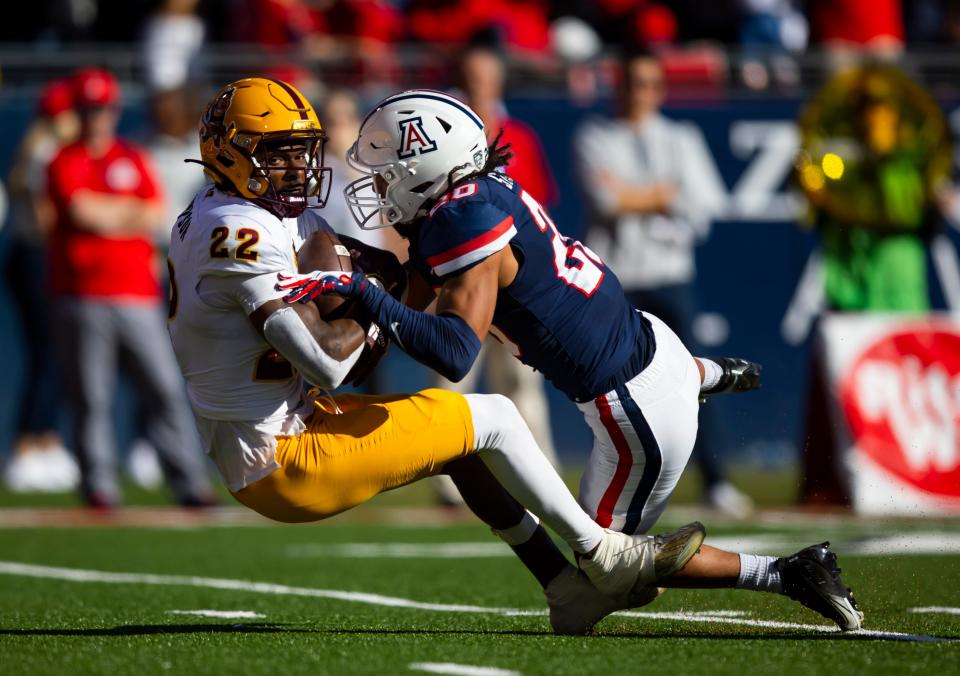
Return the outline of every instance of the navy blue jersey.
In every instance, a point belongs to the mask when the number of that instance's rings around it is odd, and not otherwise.
[[[542,372],[551,382],[575,401],[587,401],[613,389],[641,371],[651,361],[655,340],[649,322],[630,305],[616,276],[590,251],[577,241],[562,236],[540,205],[510,178],[498,172],[459,186],[442,198],[412,232],[410,251],[414,266],[435,287],[507,246],[512,246],[520,265],[515,281],[498,293],[491,334],[503,341],[524,363]]]

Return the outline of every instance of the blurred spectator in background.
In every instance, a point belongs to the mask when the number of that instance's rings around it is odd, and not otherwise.
[[[791,56],[805,51],[809,38],[809,25],[806,18],[796,5],[795,0],[742,0],[743,15],[740,30],[741,44],[744,52],[741,64],[741,78],[745,85],[752,89],[765,89],[773,82],[782,85],[797,85],[800,76],[799,67]]]
[[[468,47],[461,55],[458,66],[458,93],[483,121],[488,139],[491,143],[499,136],[499,145],[509,145],[512,157],[504,170],[539,202],[549,208],[556,200],[556,189],[553,176],[538,138],[532,129],[520,121],[510,118],[503,100],[505,69],[502,55],[492,46],[480,44]],[[513,401],[531,429],[538,445],[554,466],[558,465],[550,425],[550,413],[542,375],[514,358],[506,346],[496,344],[489,339],[484,342],[481,353],[466,377],[455,383],[438,376],[437,387],[460,392],[476,391],[481,371],[485,376],[488,391],[505,395]],[[453,503],[458,496],[452,482],[447,476],[437,480],[445,500]]]
[[[177,216],[191,201],[196,193],[206,181],[203,171],[194,165],[186,165],[183,160],[196,156],[196,120],[199,116],[199,109],[195,110],[191,103],[191,96],[184,87],[156,92],[150,96],[149,107],[152,124],[152,133],[146,144],[146,148],[165,195],[165,209],[162,221],[163,227],[156,231],[157,242],[164,247],[168,246],[169,230]]]
[[[197,14],[198,0],[163,0],[146,21],[143,32],[142,46],[146,83],[150,89],[163,91],[178,89],[200,79],[200,55],[204,44],[206,32],[205,25]]]
[[[394,44],[406,37],[405,15],[389,0],[338,0],[326,12],[326,18],[331,35],[337,42],[340,51],[353,61],[355,73],[350,82],[351,87],[355,82],[363,82],[378,87],[388,87],[397,80],[402,70],[393,48]]]
[[[159,185],[163,187],[165,209],[162,226],[152,233],[159,252],[164,259],[169,246],[169,232],[177,217],[192,200],[197,192],[207,182],[203,171],[194,165],[186,165],[183,161],[196,155],[196,120],[199,116],[199,107],[193,108],[191,94],[184,85],[174,89],[154,91],[148,102],[152,131],[146,140],[145,149],[156,172]],[[124,466],[125,473],[137,486],[147,489],[156,489],[163,484],[163,474],[156,449],[144,436],[145,432],[142,422],[137,427],[138,437],[132,444]],[[165,286],[168,282],[165,269],[161,268],[160,273]],[[141,422],[146,416],[139,415]]]
[[[451,46],[465,45],[479,33],[492,32],[512,56],[538,58],[546,55],[550,47],[550,30],[548,18],[549,4],[546,0],[489,0],[482,2],[470,0],[411,0],[407,11],[411,36],[422,42]]]
[[[467,48],[460,57],[457,83],[465,100],[481,118],[491,141],[502,131],[501,143],[510,145],[513,155],[506,167],[506,172],[523,186],[525,190],[546,207],[552,206],[557,198],[554,178],[537,135],[532,128],[520,121],[510,117],[503,100],[505,80],[505,67],[503,56],[494,46],[475,44]]]
[[[342,192],[347,184],[360,177],[360,173],[351,167],[346,160],[346,153],[358,136],[361,122],[357,97],[349,90],[332,90],[326,96],[320,109],[320,120],[328,139],[324,148],[324,161],[331,169],[330,189],[327,201],[322,213],[324,218],[338,233],[345,234],[377,247],[383,247],[383,236],[390,228],[367,230],[359,228],[351,214]]]
[[[286,53],[293,58],[280,63],[273,60],[268,70],[271,75],[297,84],[309,77],[307,73],[296,74],[290,79],[290,72],[304,68],[304,58],[338,60],[342,72],[349,72],[351,86],[369,83],[378,86],[393,80],[399,70],[391,45],[405,36],[404,15],[385,0],[239,0],[239,10],[233,13],[233,38],[238,41],[251,43],[278,54]]]
[[[904,26],[901,0],[809,0],[808,7],[813,41],[823,47],[836,67],[847,65],[864,53],[879,57],[894,58],[902,52],[904,44]]]
[[[740,24],[743,18],[741,0],[714,0],[707,2],[700,0],[669,0],[663,4],[668,5],[675,18],[679,29],[677,39],[682,42],[703,41],[711,41],[729,45],[738,43]]]
[[[164,206],[157,180],[143,151],[115,136],[119,115],[119,85],[109,72],[86,68],[73,77],[74,101],[81,119],[80,139],[58,152],[48,170],[48,191],[56,212],[53,234],[49,241],[50,281],[55,300],[66,393],[72,405],[72,443],[81,467],[81,489],[89,506],[106,510],[119,504],[121,496],[116,474],[116,453],[111,414],[118,366],[129,367],[144,410],[147,437],[159,453],[165,474],[178,502],[188,507],[210,504],[212,495],[173,353],[165,332],[153,236],[164,224]]]
[[[659,44],[675,41],[678,33],[677,18],[669,3],[644,0],[567,0],[551,2],[552,13],[558,17],[577,17],[592,27],[605,44],[625,48],[629,46]]]
[[[376,247],[391,251],[402,261],[407,259],[406,241],[401,238],[392,227],[365,230],[358,227],[345,201],[343,191],[347,184],[361,175],[346,162],[346,153],[358,136],[361,123],[358,98],[348,90],[340,89],[330,91],[320,109],[320,119],[328,138],[324,151],[324,162],[331,167],[331,185],[326,204],[322,213],[325,220],[339,233],[350,236]],[[376,371],[372,376],[376,381]]]
[[[691,328],[697,311],[694,246],[708,234],[711,205],[705,204],[696,165],[689,162],[690,131],[659,113],[665,97],[664,74],[657,57],[646,51],[631,51],[624,55],[618,93],[619,115],[611,119],[591,118],[575,133],[574,149],[579,175],[590,214],[587,242],[617,275],[634,306],[657,315],[677,333],[693,354],[701,354]],[[750,512],[752,502],[729,482],[717,453],[715,415],[709,403],[701,409],[701,431],[694,452],[704,479],[705,501],[714,507],[738,516]]]
[[[316,53],[328,51],[326,36],[327,26],[322,11],[313,7],[303,0],[238,0],[232,18],[232,36],[235,41],[255,44],[265,48],[282,49],[294,47],[303,47]],[[325,6],[332,2],[320,2]]]
[[[37,302],[38,280],[44,280],[46,267],[46,240],[53,223],[52,207],[46,197],[46,173],[48,165],[61,146],[74,141],[79,130],[79,123],[74,107],[71,83],[66,80],[55,80],[44,87],[39,97],[37,116],[21,141],[9,178],[12,211],[9,222],[10,248],[6,271],[6,280],[23,333],[24,366],[23,389],[17,400],[21,403],[17,424],[14,452],[5,474],[6,483],[14,490],[68,490],[75,487],[78,476],[76,464],[64,447],[58,431],[62,408],[58,388],[58,376],[48,321],[49,307]]]

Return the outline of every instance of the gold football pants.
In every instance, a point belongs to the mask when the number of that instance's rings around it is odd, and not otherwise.
[[[371,396],[348,394],[317,400],[316,409],[307,421],[307,430],[298,436],[278,437],[276,459],[281,468],[233,494],[238,501],[268,518],[284,522],[308,522],[327,518],[364,502],[377,494],[438,473],[446,463],[473,453],[474,433],[470,409],[463,395],[439,389],[430,389],[410,395]]]

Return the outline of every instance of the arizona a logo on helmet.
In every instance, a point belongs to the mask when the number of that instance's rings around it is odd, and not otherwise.
[[[405,159],[437,150],[437,143],[429,137],[423,126],[422,117],[416,117],[403,119],[398,122],[400,130],[400,148],[398,152],[399,159]]]

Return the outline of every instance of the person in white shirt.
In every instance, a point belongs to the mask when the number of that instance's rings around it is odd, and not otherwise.
[[[653,53],[638,51],[624,55],[619,90],[619,115],[611,118],[592,117],[576,131],[574,149],[579,177],[590,215],[586,243],[615,271],[633,306],[660,317],[694,354],[703,354],[692,328],[697,309],[695,278],[695,245],[709,234],[711,209],[700,166],[688,160],[698,154],[694,145],[699,141],[689,126],[668,119],[659,112],[665,96],[665,80],[662,67]],[[746,516],[752,510],[752,501],[731,484],[716,450],[715,417],[708,406],[701,411],[701,431],[693,452],[703,474],[705,502],[735,516]]]

